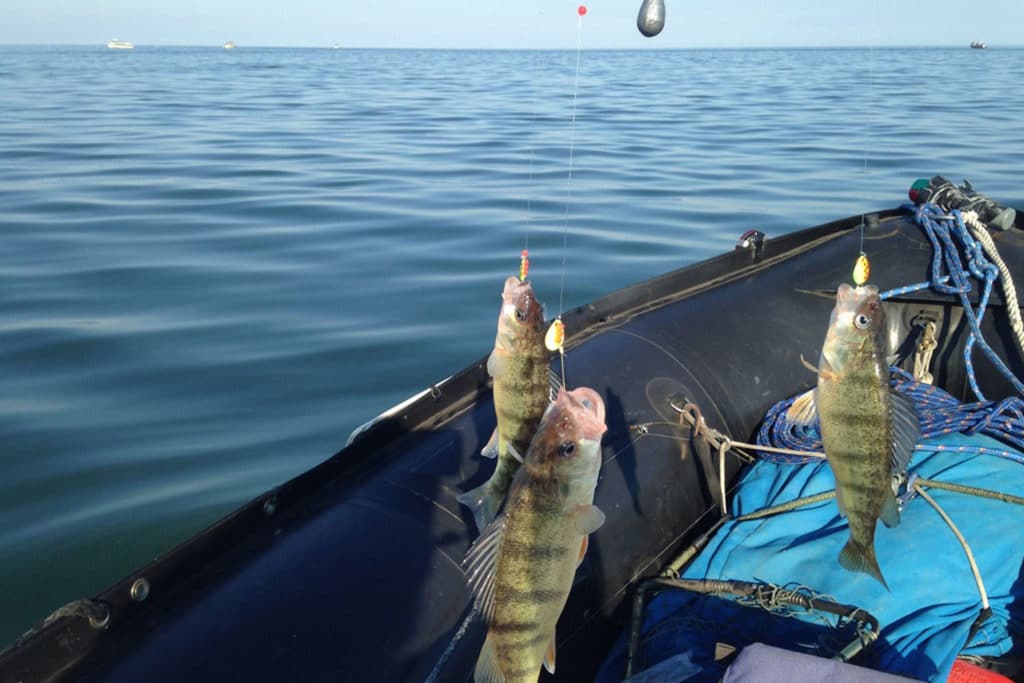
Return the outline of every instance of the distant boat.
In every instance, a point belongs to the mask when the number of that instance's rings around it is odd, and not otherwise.
[[[237,46],[236,45],[233,41],[228,41],[223,45],[224,49],[233,49]]]
[[[975,41],[971,42],[970,47],[974,49],[984,49],[988,46],[985,43],[981,42],[980,42]]]
[[[111,49],[134,49],[134,44],[130,42],[126,41],[119,40],[115,38],[107,42],[107,47]]]
[[[334,45],[333,43],[332,49],[341,49],[341,45],[337,43],[335,43]]]

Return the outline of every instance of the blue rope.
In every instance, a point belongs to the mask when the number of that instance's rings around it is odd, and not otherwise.
[[[883,300],[913,292],[929,288],[933,286],[932,280],[920,283],[892,289],[881,292],[879,296]],[[943,284],[949,281],[950,277],[948,275],[941,278],[936,282]]]
[[[1011,447],[1005,450],[973,446],[917,445],[918,450],[966,452],[1003,457],[1024,464],[1024,399],[1011,396],[998,402],[986,400],[977,382],[972,357],[975,346],[981,349],[1018,393],[1024,396],[1024,386],[983,338],[980,328],[998,272],[997,267],[988,260],[979,242],[969,233],[958,210],[946,213],[935,204],[905,205],[913,214],[933,246],[930,280],[881,292],[882,300],[927,288],[958,297],[970,329],[963,351],[966,373],[977,402],[964,404],[940,388],[918,382],[908,373],[896,367],[889,368],[892,390],[910,397],[919,413],[922,439],[953,433],[988,435]],[[823,448],[817,422],[812,425],[790,425],[786,419],[786,412],[795,400],[795,396],[771,406],[764,419],[757,437],[758,444],[796,450],[819,451]],[[819,458],[760,452],[762,459],[778,463],[798,463],[819,462]],[[977,309],[973,307],[968,297],[972,289],[972,277],[982,283]]]
[[[972,403],[962,403],[942,389],[915,381],[910,374],[892,366],[890,381],[893,390],[911,399],[921,419],[921,440],[956,432],[971,435],[979,433],[995,438],[1011,447],[1005,450],[971,446],[944,446],[918,445],[917,450],[965,452],[999,456],[1024,464],[1024,400],[1017,397],[1009,397],[1000,401],[980,401]],[[773,405],[768,411],[759,431],[757,444],[796,450],[819,451],[823,448],[817,423],[807,426],[787,424],[786,412],[796,397],[791,397]],[[799,463],[820,462],[820,458],[760,452],[762,459],[778,463]]]
[[[883,292],[882,299],[929,287],[940,293],[954,295],[959,298],[970,330],[963,352],[965,368],[972,391],[979,401],[985,400],[976,378],[972,356],[975,345],[981,349],[999,371],[1011,384],[1016,392],[1024,397],[1024,384],[1017,378],[984,339],[980,327],[998,272],[997,267],[988,260],[980,243],[974,239],[964,224],[959,210],[953,210],[948,214],[934,204],[928,203],[919,206],[910,204],[903,207],[913,211],[916,222],[924,231],[933,247],[931,281]],[[967,295],[972,291],[972,285],[969,275],[982,282],[982,289],[977,309],[973,308]],[[966,271],[960,255],[961,247],[966,259]],[[943,275],[943,265],[947,273]]]

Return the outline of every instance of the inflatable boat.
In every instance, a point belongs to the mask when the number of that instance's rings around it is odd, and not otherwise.
[[[912,205],[845,219],[771,238],[753,230],[743,236],[733,251],[609,294],[565,314],[565,375],[570,386],[593,387],[606,403],[603,463],[594,501],[607,521],[592,536],[557,628],[557,675],[541,674],[541,680],[637,680],[655,661],[638,662],[630,641],[645,641],[644,603],[651,594],[686,587],[684,578],[759,581],[765,577],[714,574],[716,539],[725,521],[752,508],[736,509],[750,464],[732,456],[720,459],[693,431],[671,424],[684,405],[696,408],[707,431],[738,442],[754,442],[772,406],[814,385],[800,358],[817,359],[839,282],[849,282],[852,263],[862,251],[870,259],[871,282],[892,294],[885,301],[893,336],[910,344],[902,367],[908,368],[920,346],[913,344],[928,322],[933,333],[927,381],[957,401],[973,402],[975,386],[991,400],[1017,396],[1012,377],[1024,377],[1024,360],[1007,317],[1006,288],[980,286],[954,296],[936,287],[948,274],[935,253],[943,242],[922,227],[922,208]],[[496,423],[485,357],[382,414],[324,462],[252,501],[99,594],[66,605],[0,653],[0,681],[470,681],[487,626],[473,612],[473,600],[461,564],[478,531],[456,496],[488,479],[493,464],[479,456]],[[891,624],[878,617],[872,599],[819,598],[813,608],[843,605],[873,634],[843,657],[852,662],[914,676],[897,665],[882,666],[870,640],[882,638]],[[870,586],[873,579],[852,574],[836,564],[834,551],[810,573],[798,562],[783,566],[777,586],[785,580],[808,586],[813,575]],[[1009,282],[1024,292],[1024,231],[1018,226],[991,235],[1005,264],[1016,271]],[[968,540],[978,545],[1024,546],[1019,536]],[[1010,632],[1024,619],[1024,605],[1008,600]],[[1022,557],[1007,562],[1015,593]],[[984,317],[965,315],[964,306],[984,306]],[[651,586],[650,580],[682,581],[684,586]],[[979,333],[987,346],[965,354]],[[900,569],[885,567],[891,585]]]

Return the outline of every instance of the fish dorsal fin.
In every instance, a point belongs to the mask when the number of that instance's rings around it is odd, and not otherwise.
[[[481,456],[486,458],[493,459],[498,457],[498,429],[496,427],[487,443],[481,451]]]
[[[486,638],[477,661],[473,677],[474,683],[506,683],[506,679],[505,675],[501,670],[497,660],[493,637],[489,633]]]
[[[474,598],[474,605],[486,621],[490,624],[494,609],[495,578],[499,551],[503,537],[506,518],[503,513],[485,528],[471,546],[462,564],[467,581]]]
[[[505,369],[505,360],[496,348],[491,352],[486,365],[488,374],[495,379],[499,378]]]
[[[903,394],[891,392],[891,407],[893,419],[893,429],[892,467],[895,474],[902,474],[906,472],[908,464],[912,456],[921,432],[919,416],[911,399]]]
[[[549,385],[549,397],[551,401],[554,401],[563,385],[562,379],[556,371],[550,368],[549,369],[548,373]]]
[[[543,664],[548,673],[553,675],[555,672],[556,650],[555,639],[555,634],[553,633],[544,657]]]
[[[816,389],[810,389],[796,397],[786,413],[786,420],[787,424],[797,426],[812,426],[817,418],[817,411],[815,399],[816,395]]]
[[[592,504],[577,505],[572,513],[577,532],[585,536],[599,529],[604,523],[606,518],[603,512],[596,506]]]

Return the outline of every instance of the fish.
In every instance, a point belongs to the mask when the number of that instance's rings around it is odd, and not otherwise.
[[[474,683],[536,683],[542,666],[552,674],[555,669],[555,627],[569,595],[577,569],[589,546],[588,536],[602,526],[606,516],[593,502],[601,464],[601,438],[606,430],[604,402],[594,389],[582,387],[569,391],[561,389],[544,414],[537,433],[514,480],[502,513],[483,531],[470,548],[463,565],[476,607],[489,626],[474,672]]]
[[[889,589],[877,561],[874,539],[878,519],[889,528],[899,525],[899,511],[893,485],[893,476],[904,474],[920,433],[920,420],[909,398],[892,390],[889,379],[885,313],[877,287],[868,284],[854,288],[844,283],[839,286],[817,369],[807,363],[818,375],[816,387],[794,401],[786,416],[793,423],[811,424],[817,414],[826,459],[834,474],[836,498],[840,514],[848,519],[850,537],[839,555],[839,564],[846,569],[871,575]]]
[[[493,474],[484,484],[457,496],[457,500],[471,510],[478,529],[482,530],[496,517],[544,412],[557,392],[557,382],[550,368],[550,353],[544,344],[545,328],[544,310],[528,280],[520,281],[516,276],[509,276],[505,282],[494,347],[487,361],[487,370],[493,381],[493,396],[497,425],[489,441],[480,454],[497,460]]]

